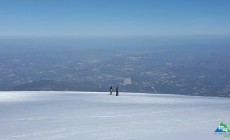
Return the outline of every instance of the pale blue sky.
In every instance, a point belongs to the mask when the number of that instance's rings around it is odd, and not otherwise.
[[[230,35],[230,0],[0,0],[0,37],[82,37],[80,36],[86,37],[90,36],[97,37],[119,37],[142,36],[155,36],[188,35]]]

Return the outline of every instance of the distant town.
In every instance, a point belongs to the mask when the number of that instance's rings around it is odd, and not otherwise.
[[[2,48],[0,54],[0,90],[3,91],[45,90],[76,91],[109,91],[110,86],[114,87],[119,86],[120,91],[127,92],[173,94],[189,95],[208,96],[230,96],[230,58],[229,53],[223,51],[193,51],[188,49],[180,50],[165,50],[150,48],[144,49],[136,48],[122,49],[102,48],[80,49],[76,47],[42,47],[18,47],[12,51]]]

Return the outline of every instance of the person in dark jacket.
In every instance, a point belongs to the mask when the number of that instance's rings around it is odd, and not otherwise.
[[[119,95],[118,85],[116,88],[116,96],[120,96]]]
[[[111,85],[110,88],[110,95],[112,95],[113,89]]]

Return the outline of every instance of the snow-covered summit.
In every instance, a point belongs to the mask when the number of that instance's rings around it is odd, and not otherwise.
[[[214,132],[220,122],[224,122],[230,125],[230,114],[229,112],[230,102],[229,98],[207,97],[203,97],[172,95],[151,94],[135,93],[120,93],[120,96],[111,95],[107,92],[49,92],[44,91],[42,92],[0,92],[0,140],[61,140],[141,140],[151,140],[155,139],[162,140],[195,140],[203,139],[216,140],[225,139],[220,135],[215,135]]]

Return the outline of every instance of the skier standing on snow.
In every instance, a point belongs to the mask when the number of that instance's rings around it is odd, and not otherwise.
[[[112,95],[112,90],[113,92],[112,86],[110,86],[110,95]]]
[[[116,88],[116,96],[119,96],[118,85]]]

